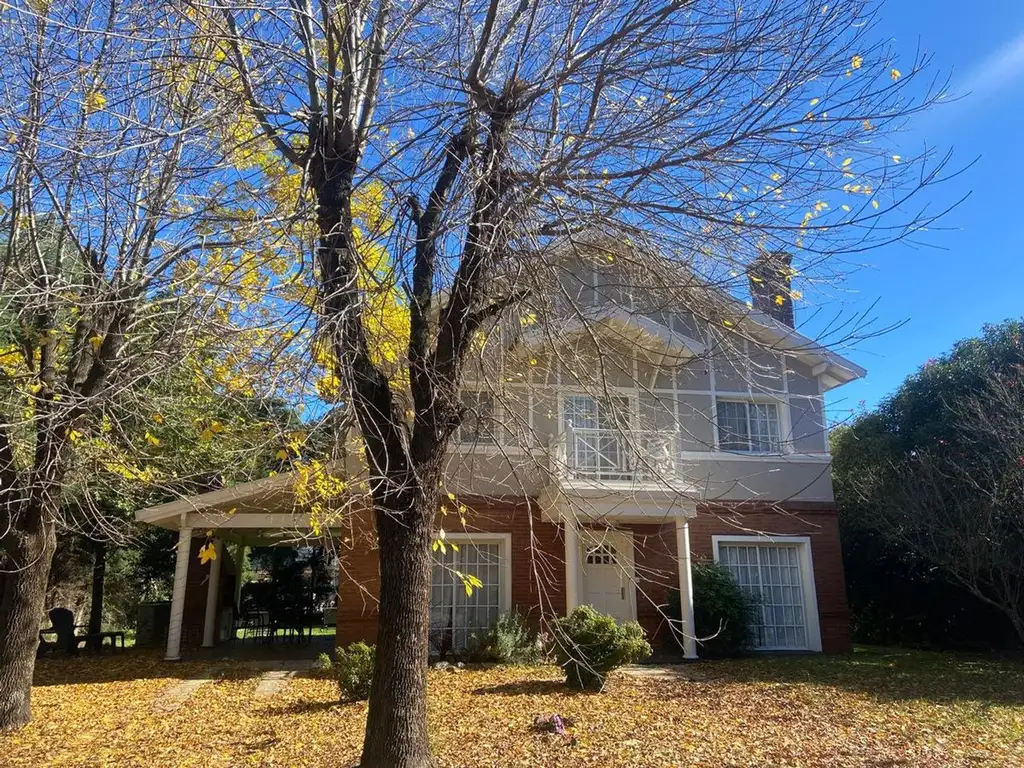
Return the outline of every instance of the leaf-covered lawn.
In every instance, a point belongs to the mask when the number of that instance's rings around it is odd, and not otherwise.
[[[616,675],[603,694],[569,694],[552,667],[430,672],[431,737],[442,766],[887,766],[1024,766],[1024,666],[1015,663],[903,651],[865,650],[844,658],[796,657],[701,663],[680,668],[691,680]],[[366,704],[336,704],[334,686],[328,681],[299,676],[271,697],[254,698],[260,672],[241,662],[223,664],[220,675],[173,713],[155,713],[153,705],[167,689],[211,664],[170,664],[133,651],[123,656],[40,662],[34,694],[35,721],[23,732],[0,737],[0,766],[345,766],[358,757]],[[556,713],[573,719],[572,742],[554,734],[535,734],[530,726],[537,715]]]

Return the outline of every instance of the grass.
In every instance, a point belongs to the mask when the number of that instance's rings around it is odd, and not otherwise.
[[[847,657],[783,657],[697,663],[679,668],[685,679],[616,674],[602,694],[572,694],[565,689],[554,666],[430,672],[430,736],[440,766],[778,766],[886,768],[909,766],[1024,766],[1024,665],[1012,661],[885,649],[863,649]],[[331,682],[298,677],[277,695],[255,698],[259,672],[243,662],[219,664],[222,673],[175,713],[156,713],[152,704],[167,689],[210,663],[169,664],[134,650],[124,655],[41,661],[34,693],[35,721],[22,732],[0,737],[0,764],[14,768],[25,766],[346,766],[358,759],[366,704],[338,704]],[[533,732],[534,717],[555,713],[573,719],[568,737]]]

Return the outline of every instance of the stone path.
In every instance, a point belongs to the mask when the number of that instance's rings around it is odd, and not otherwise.
[[[256,665],[260,668],[270,666],[263,674],[255,690],[254,697],[261,698],[272,696],[280,692],[297,673],[309,669],[312,665],[313,661],[282,661],[278,662],[269,662],[265,665]]]
[[[178,683],[163,690],[154,701],[153,708],[154,712],[167,713],[176,711],[202,687],[219,676],[220,670],[216,668],[207,668],[198,673],[195,677],[183,680]]]
[[[708,677],[692,664],[679,663],[677,664],[662,664],[640,665],[625,667],[622,671],[626,674],[636,677],[648,679],[694,682],[706,682]]]
[[[261,673],[254,694],[254,698],[265,698],[273,696],[281,692],[292,678],[298,673],[309,669],[315,662],[311,660],[286,660],[254,662],[248,665]],[[159,713],[170,713],[178,710],[205,685],[217,679],[223,671],[218,667],[210,667],[202,670],[196,676],[181,681],[161,691],[153,703],[153,711]]]

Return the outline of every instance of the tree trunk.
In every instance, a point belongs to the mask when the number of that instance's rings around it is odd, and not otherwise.
[[[380,571],[379,631],[373,679],[360,768],[422,768],[432,765],[427,728],[426,676],[429,647],[429,600],[432,563],[430,549],[433,509],[429,500],[420,498],[407,504],[395,505],[402,511],[392,511],[378,505],[376,513]]]
[[[41,618],[44,612],[47,581],[57,540],[52,526],[47,526],[36,534],[23,534],[14,568],[3,580],[3,592],[0,598],[0,704],[0,731],[19,729],[31,720],[31,691]]]
[[[89,634],[95,635],[102,631],[102,624],[104,601],[106,546],[104,541],[93,541],[94,559],[92,574],[90,613],[88,628]],[[90,650],[99,650],[102,645],[102,640],[97,638],[90,641]]]

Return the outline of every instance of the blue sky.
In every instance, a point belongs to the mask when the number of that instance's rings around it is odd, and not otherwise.
[[[948,350],[956,340],[977,334],[983,324],[1024,314],[1024,215],[1020,207],[1019,181],[1024,175],[1024,2],[1020,0],[888,0],[882,7],[877,33],[892,38],[909,65],[918,47],[934,56],[933,71],[952,72],[954,93],[963,99],[914,118],[900,141],[909,157],[925,145],[954,150],[954,167],[975,164],[958,177],[924,193],[922,201],[939,210],[969,192],[971,196],[942,221],[937,229],[919,237],[924,245],[895,244],[863,256],[866,266],[819,298],[824,312],[850,314],[867,311],[873,303],[878,327],[906,321],[904,326],[878,337],[862,340],[842,352],[869,370],[867,378],[834,391],[828,400],[832,421],[843,421],[863,401],[869,409],[927,360]]]

